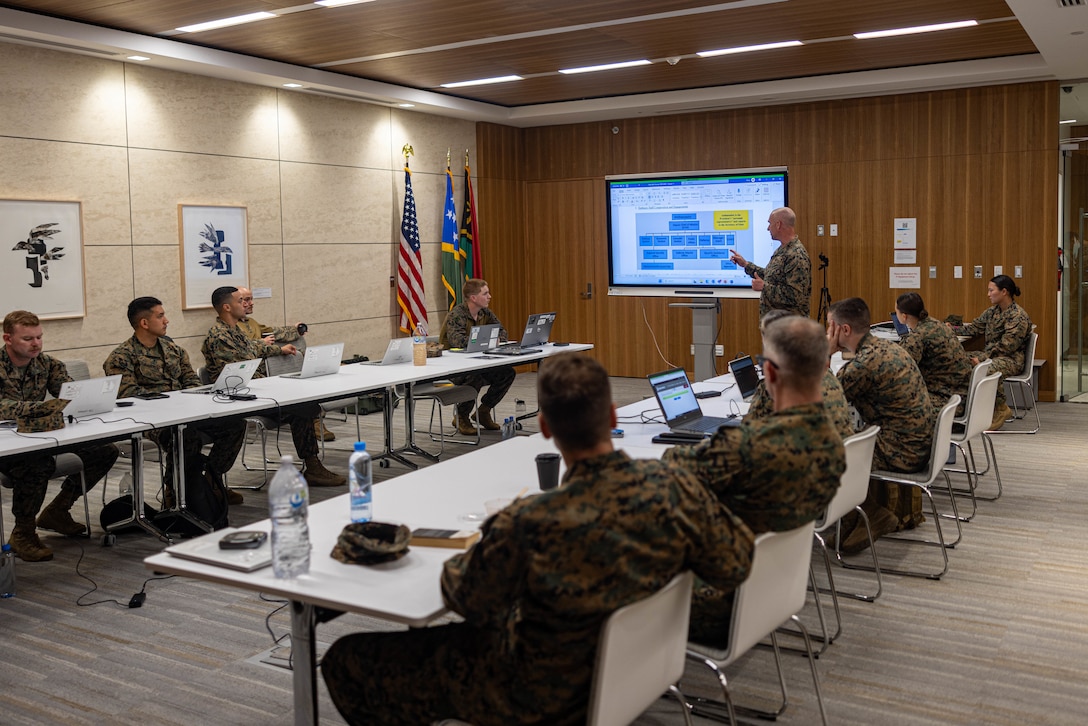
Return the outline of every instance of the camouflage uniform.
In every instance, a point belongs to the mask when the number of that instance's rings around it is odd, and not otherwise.
[[[215,380],[226,364],[251,359],[282,355],[280,347],[266,344],[259,340],[250,339],[238,326],[229,326],[218,317],[208,332],[201,349],[205,360],[209,379]],[[319,455],[319,449],[314,428],[314,422],[320,414],[320,408],[315,402],[279,408],[275,411],[261,414],[290,425],[297,456],[304,460]],[[255,377],[262,377],[264,373],[258,372]]]
[[[732,512],[757,534],[769,531],[787,531],[814,520],[822,514],[838,489],[845,466],[845,455],[841,437],[832,424],[822,404],[812,402],[752,420],[748,416],[740,427],[723,427],[711,438],[697,445],[673,447],[664,454],[663,462],[688,469]],[[733,600],[732,588],[722,589],[697,580],[692,602],[690,638],[700,643],[726,645]]]
[[[872,468],[900,472],[918,472],[929,462],[936,413],[918,367],[908,353],[895,342],[879,339],[867,333],[859,343],[853,359],[847,361],[838,373],[847,400],[854,406],[865,423],[880,426]],[[875,515],[880,508],[888,510],[897,517],[899,527],[911,527],[923,521],[921,510],[921,493],[914,487],[871,483],[865,506],[867,513]]]
[[[191,365],[187,352],[172,341],[160,337],[152,347],[144,346],[135,335],[113,350],[102,366],[107,375],[122,375],[119,395],[123,397],[168,392],[199,386],[201,382]],[[208,459],[208,467],[217,473],[224,474],[231,469],[244,440],[245,422],[241,420],[212,419],[193,422],[186,427],[194,434],[184,437],[184,448],[186,467],[199,467],[202,439],[196,432],[204,433],[213,443]],[[158,429],[145,434],[167,454],[172,451],[173,439],[165,429]],[[165,456],[167,464],[164,482],[173,483],[172,457]]]
[[[757,275],[764,280],[766,284],[760,296],[759,315],[761,319],[771,309],[783,309],[804,317],[809,317],[811,297],[811,263],[806,250],[797,237],[784,245],[780,245],[770,258],[766,268],[760,267],[749,261],[744,268],[746,274],[753,277]]]
[[[301,337],[298,333],[297,326],[278,326],[274,327],[263,325],[251,317],[249,317],[236,323],[248,338],[256,340],[272,335],[277,342],[288,343],[296,341]]]
[[[752,533],[686,472],[665,467],[657,461],[633,460],[620,451],[576,462],[566,473],[562,487],[532,498],[519,500],[483,524],[483,538],[468,552],[454,556],[445,565],[441,587],[448,607],[465,617],[465,623],[394,633],[355,634],[337,641],[323,658],[322,671],[334,702],[349,724],[418,725],[456,716],[477,726],[521,724],[584,724],[599,632],[605,619],[616,609],[653,593],[688,568],[719,588],[732,589],[748,575],[753,544]]]
[[[841,386],[836,375],[828,368],[823,377],[821,383],[821,392],[825,412],[832,424],[843,440],[856,433],[852,416]],[[773,412],[773,401],[766,390],[765,383],[761,380],[753,396],[745,420],[755,420],[769,417]]]
[[[977,356],[979,360],[989,359],[991,363],[991,371],[1000,372],[1002,385],[998,388],[997,408],[1005,404],[1004,385],[1005,376],[1019,374],[1024,368],[1026,349],[1032,330],[1032,324],[1029,316],[1023,308],[1014,302],[1003,312],[996,304],[989,308],[971,323],[952,327],[957,334],[972,336],[985,335],[985,350]]]
[[[59,395],[62,384],[71,380],[64,363],[43,352],[31,360],[24,370],[17,369],[8,355],[6,346],[0,346],[0,419],[13,419],[39,410],[47,392],[55,397]],[[53,454],[38,452],[0,460],[0,469],[13,481],[12,512],[17,524],[33,527],[35,518],[43,504],[49,480],[56,468]],[[112,444],[82,446],[72,450],[82,461],[87,489],[94,487],[109,471],[118,457],[118,449]],[[82,492],[79,476],[67,476],[62,485],[62,495],[74,501]]]
[[[918,324],[900,343],[916,362],[934,406],[940,408],[954,395],[960,395],[962,399],[956,415],[962,415],[966,401],[973,367],[967,354],[956,337],[944,323],[928,317]]]
[[[440,335],[440,340],[444,348],[463,348],[467,346],[472,326],[500,324],[499,335],[500,342],[508,342],[508,335],[497,316],[488,307],[480,310],[476,319],[472,318],[467,303],[460,303],[452,308],[443,323]],[[479,403],[482,408],[494,409],[507,393],[516,376],[513,366],[505,365],[480,370],[464,374],[450,376],[448,380],[458,385],[469,385],[479,392],[484,386],[488,386],[488,390]],[[458,416],[467,421],[472,410],[472,401],[457,404]]]

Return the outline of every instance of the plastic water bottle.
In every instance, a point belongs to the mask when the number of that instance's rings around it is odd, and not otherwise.
[[[10,544],[2,544],[2,552],[0,552],[0,598],[12,598],[15,594],[15,567],[14,554]]]
[[[272,524],[272,550],[274,575],[278,578],[291,578],[308,573],[310,562],[310,544],[307,520],[308,506],[308,489],[305,479],[295,467],[291,455],[281,457],[281,466],[272,480],[269,490],[269,505]]]
[[[370,521],[372,517],[372,464],[370,455],[366,450],[366,442],[355,442],[354,451],[349,460],[348,473],[350,496],[351,521],[357,523]]]
[[[502,440],[511,439],[514,435],[513,416],[505,418],[502,426],[501,435]]]

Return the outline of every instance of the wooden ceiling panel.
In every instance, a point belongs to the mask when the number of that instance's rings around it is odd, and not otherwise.
[[[435,0],[377,0],[353,6],[309,9],[258,22],[194,34],[172,36],[177,40],[305,66],[324,66],[336,72],[510,106],[653,92],[964,60],[1029,54],[1038,52],[1017,20],[983,23],[976,28],[883,40],[855,41],[851,33],[972,18],[984,21],[1013,17],[1004,0],[912,0],[868,0],[797,0],[634,22],[630,18],[718,6],[722,0],[464,0],[458,4]],[[257,11],[301,7],[300,0],[30,0],[5,4],[12,7],[152,35],[188,24]],[[817,41],[803,47],[709,59],[685,58],[675,67],[665,65],[566,77],[553,75],[558,69],[622,61],[692,55],[698,51],[790,39]],[[448,90],[436,88],[442,83],[510,74],[546,76],[508,84]],[[610,23],[601,27],[554,33],[546,31],[590,23]],[[384,58],[363,62],[337,62],[380,55]],[[514,40],[503,40],[514,34],[529,34]]]

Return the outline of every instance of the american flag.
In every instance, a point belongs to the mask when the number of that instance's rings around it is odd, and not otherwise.
[[[406,161],[405,168],[405,192],[399,252],[397,302],[401,311],[399,325],[401,332],[414,333],[418,325],[427,321],[424,286],[422,274],[421,249],[414,197],[411,184],[410,170]]]

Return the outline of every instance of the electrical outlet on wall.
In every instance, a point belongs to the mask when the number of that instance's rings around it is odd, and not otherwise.
[[[724,345],[715,345],[715,356],[720,357],[724,356]]]
[[[982,265],[975,265],[974,268],[974,279],[982,279],[983,269]]]

